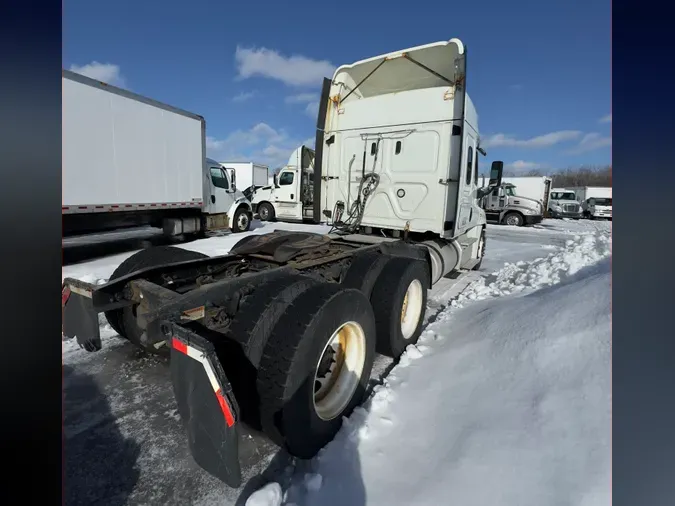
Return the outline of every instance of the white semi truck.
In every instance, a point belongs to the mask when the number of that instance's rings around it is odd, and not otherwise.
[[[563,218],[580,219],[582,216],[582,211],[581,206],[577,200],[576,194],[574,190],[562,188],[554,188],[551,190],[548,207],[549,216],[553,218]]]
[[[612,219],[612,187],[586,187],[571,187],[567,189],[574,191],[577,200],[581,205],[582,213],[585,218],[592,219]]]
[[[219,163],[206,157],[206,125],[203,117],[63,69],[62,74],[63,101],[62,212],[63,234],[67,236],[101,232],[127,227],[148,226],[162,228],[166,235],[199,234],[227,229],[237,232],[249,230],[252,217],[251,204],[237,188],[235,170],[224,170]]]
[[[257,188],[250,197],[254,211],[262,221],[273,221],[277,219],[284,221],[303,221],[313,219],[314,207],[313,203],[314,185],[313,181],[315,152],[307,146],[301,145],[292,153],[287,164],[274,177],[271,185]]]
[[[501,185],[483,198],[481,204],[486,213],[487,219],[503,224],[515,226],[530,225],[540,223],[543,219],[549,196],[551,183],[551,177],[504,177]],[[483,186],[486,180],[483,176]]]
[[[334,437],[344,419],[363,399],[376,352],[396,358],[417,341],[423,329],[428,289],[446,277],[460,278],[480,266],[485,253],[486,219],[478,199],[501,183],[503,163],[493,161],[489,188],[478,188],[477,156],[480,150],[476,109],[466,93],[466,49],[459,39],[451,39],[378,56],[340,67],[323,84],[317,123],[313,186],[313,221],[327,220],[334,229],[329,235],[280,231],[245,237],[227,255],[212,257],[174,247],[149,248],[135,254],[120,265],[105,285],[93,285],[67,277],[63,282],[64,335],[73,337],[90,352],[101,348],[98,314],[104,312],[111,326],[134,343],[150,351],[170,350],[171,381],[193,459],[204,469],[232,487],[242,484],[238,449],[241,423],[257,428],[292,455],[308,459]]]

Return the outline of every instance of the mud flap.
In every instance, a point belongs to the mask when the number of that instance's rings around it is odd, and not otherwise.
[[[97,351],[102,348],[98,317],[98,312],[93,308],[92,293],[93,285],[69,278],[64,281],[62,288],[62,331],[64,336],[68,338],[75,338],[81,347],[90,352]]]
[[[172,329],[170,369],[172,382],[179,413],[187,432],[189,449],[196,463],[203,469],[229,486],[236,488],[241,485],[242,477],[238,451],[239,436],[237,427],[239,411],[231,386],[217,357],[213,346],[209,341],[179,325],[173,324]]]

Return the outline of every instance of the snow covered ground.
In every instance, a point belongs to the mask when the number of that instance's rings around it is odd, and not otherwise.
[[[394,364],[380,357],[373,377],[374,389],[372,397],[347,420],[337,437],[313,461],[295,461],[257,434],[246,434],[241,448],[247,484],[239,490],[229,489],[199,469],[190,458],[169,384],[167,362],[139,352],[108,328],[103,328],[104,351],[88,354],[69,341],[64,343],[64,366],[66,461],[66,494],[69,504],[89,504],[98,500],[107,504],[334,505],[399,505],[474,504],[525,505],[569,504],[582,506],[610,504],[610,437],[611,415],[610,368],[610,223],[547,220],[537,227],[519,228],[489,225],[486,256],[481,273],[457,298],[440,287],[430,292],[429,323],[417,346],[411,347],[384,379],[381,375]],[[101,283],[130,252],[64,268],[63,275]],[[241,235],[195,241],[181,246],[210,254],[225,254]],[[297,229],[307,226],[268,223],[251,233],[265,233],[274,228]]]

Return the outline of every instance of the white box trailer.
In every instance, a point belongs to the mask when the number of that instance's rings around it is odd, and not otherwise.
[[[582,203],[590,198],[612,199],[612,187],[596,187],[586,186],[584,187],[567,187],[567,189],[574,191],[578,201]]]
[[[269,168],[268,166],[251,162],[219,162],[225,169],[235,169],[237,180],[237,186],[244,191],[251,188],[255,189],[269,185]]]
[[[251,215],[250,204],[236,188],[232,176],[216,162],[205,158],[206,125],[203,117],[63,69],[62,76],[62,209],[64,235],[98,232],[131,226],[149,225],[163,228],[167,234],[195,233],[234,226],[236,213],[245,229],[249,227]]]
[[[577,200],[581,205],[583,216],[590,219],[612,219],[612,187],[597,187],[585,186],[583,187],[569,187],[568,190],[574,191]]]

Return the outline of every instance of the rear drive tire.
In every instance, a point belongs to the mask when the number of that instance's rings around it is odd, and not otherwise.
[[[392,257],[380,253],[370,252],[365,253],[355,256],[351,264],[348,268],[340,284],[346,288],[354,288],[359,289],[369,300],[376,282],[384,266]]]
[[[288,307],[277,323],[265,348],[258,373],[257,385],[260,398],[260,409],[262,426],[266,434],[277,444],[283,447],[293,456],[310,459],[326,444],[332,440],[341,426],[343,417],[348,416],[363,399],[373,364],[375,348],[375,322],[372,309],[366,297],[357,289],[346,289],[334,283],[322,283],[306,290]]]
[[[479,241],[478,252],[478,257],[479,261],[471,270],[477,271],[481,268],[483,259],[485,254],[486,238],[486,229],[482,229]]]
[[[515,226],[523,226],[524,222],[523,218],[520,214],[513,212],[509,212],[511,213],[507,213],[503,220],[506,225]]]
[[[251,225],[251,214],[245,207],[241,207],[237,209],[234,215],[231,230],[234,233],[240,233],[245,232],[249,230]]]
[[[241,301],[239,308],[231,323],[227,333],[227,338],[218,349],[219,359],[227,372],[240,407],[242,419],[250,426],[257,430],[261,430],[259,407],[259,400],[256,383],[262,355],[271,334],[280,318],[297,297],[311,287],[321,283],[316,279],[299,275],[287,275],[271,281],[258,287]]]
[[[385,266],[376,283],[370,299],[376,320],[377,330],[377,352],[393,358],[398,358],[405,350],[408,345],[416,343],[421,333],[425,315],[430,276],[428,265],[424,262],[404,257],[392,257]]]
[[[263,203],[258,206],[258,214],[261,221],[274,221],[275,217],[275,212],[274,208],[271,204],[267,203]]]
[[[204,254],[171,246],[158,246],[139,251],[121,263],[111,275],[110,281],[120,278],[138,270],[168,263],[201,259],[209,256]],[[135,312],[137,305],[104,312],[105,317],[113,329],[120,335],[138,346],[142,347],[140,340],[142,331],[136,323]],[[161,354],[168,354],[168,348],[163,347],[158,350],[150,350]]]

